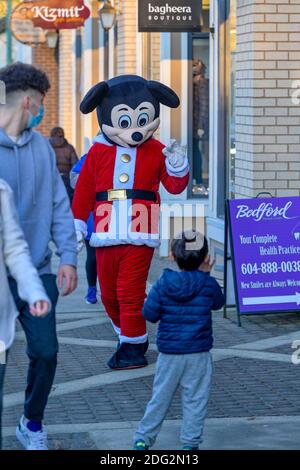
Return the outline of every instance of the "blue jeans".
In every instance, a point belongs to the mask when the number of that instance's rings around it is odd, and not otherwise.
[[[56,276],[50,274],[40,276],[48,296],[51,300],[52,306],[51,312],[44,318],[33,317],[30,313],[28,304],[20,299],[17,290],[17,284],[11,277],[9,280],[10,288],[20,314],[18,318],[25,333],[27,342],[27,354],[30,360],[27,380],[27,387],[25,393],[25,397],[24,414],[27,419],[39,422],[43,420],[44,416],[44,412],[54,380],[57,363],[58,344],[56,330],[55,310],[59,294],[56,283]]]

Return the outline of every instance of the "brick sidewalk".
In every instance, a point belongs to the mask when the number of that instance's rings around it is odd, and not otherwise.
[[[102,307],[87,306],[84,301],[86,287],[84,273],[84,253],[80,256],[79,277],[79,288],[72,296],[59,302],[57,318],[60,347],[59,363],[54,388],[46,411],[45,422],[50,428],[50,444],[52,449],[104,449],[109,445],[121,448],[128,448],[128,428],[132,433],[133,423],[142,417],[146,404],[150,397],[156,353],[155,342],[155,327],[150,326],[150,341],[152,345],[148,353],[149,367],[135,371],[111,372],[106,363],[115,348],[116,339]],[[235,312],[231,311],[228,319],[223,319],[222,312],[214,313],[214,325],[215,347],[213,351],[215,366],[212,394],[208,410],[208,421],[214,427],[217,419],[220,424],[219,432],[222,436],[222,423],[228,423],[228,418],[242,418],[247,423],[258,418],[272,421],[273,417],[289,417],[287,427],[300,413],[299,391],[300,367],[291,363],[291,344],[294,339],[300,339],[300,315],[296,314],[243,317],[241,329],[237,326]],[[9,449],[20,449],[14,435],[14,428],[21,414],[26,378],[27,359],[23,334],[18,328],[17,338],[12,349],[7,372],[5,388],[6,399],[3,419],[4,433],[4,448]],[[148,282],[153,283],[163,268],[174,264],[169,261],[155,257]],[[181,417],[180,396],[178,392],[167,419],[174,423],[174,433]],[[114,436],[119,435],[119,441],[110,444],[109,436]],[[224,428],[224,439],[229,430]],[[125,431],[118,435],[116,429]],[[178,439],[174,434],[174,446]]]

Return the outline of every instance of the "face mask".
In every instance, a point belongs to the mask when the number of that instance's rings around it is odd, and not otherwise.
[[[27,128],[30,129],[38,126],[41,122],[44,116],[45,110],[44,105],[41,105],[38,113],[36,116],[34,115],[29,111],[29,117],[27,125]]]

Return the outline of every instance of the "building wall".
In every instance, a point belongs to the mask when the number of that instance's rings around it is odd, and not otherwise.
[[[85,23],[84,28],[77,30],[76,36],[74,40],[72,56],[72,72],[73,76],[72,83],[73,103],[72,101],[73,133],[73,141],[76,145],[78,154],[86,153],[91,147],[93,137],[99,132],[99,126],[95,112],[85,115],[81,114],[79,108],[81,100],[90,89],[104,78],[103,30],[101,28],[98,13],[100,4],[93,0],[86,0],[86,4],[89,8],[91,12],[91,16]]]
[[[59,93],[58,78],[58,66],[57,53],[56,49],[51,49],[44,45],[40,45],[32,48],[32,61],[33,65],[42,69],[48,76],[51,83],[51,87],[45,98],[45,116],[41,124],[37,129],[46,136],[49,136],[51,129],[58,125],[59,119],[58,111],[59,107],[58,98]]]
[[[137,23],[137,0],[126,0],[121,3],[122,13],[118,15],[118,45],[117,52],[116,75],[125,74],[136,74],[136,45]]]
[[[299,161],[300,141],[300,110],[298,102],[291,99],[295,91],[294,82],[300,79],[299,25],[300,19],[300,0],[238,0],[237,5],[237,95],[236,104],[237,126],[237,150],[235,166],[235,197],[254,197],[260,191],[268,191],[274,196],[299,195],[299,187],[300,165]]]
[[[59,124],[65,131],[66,137],[71,143],[73,139],[72,122],[73,101],[75,94],[72,87],[73,83],[73,65],[74,43],[74,34],[72,30],[64,30],[60,32],[59,45],[59,91],[58,95],[59,109]]]
[[[160,79],[160,33],[150,33],[151,35],[151,79],[159,81]]]

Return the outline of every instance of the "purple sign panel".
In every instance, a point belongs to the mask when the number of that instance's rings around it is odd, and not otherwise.
[[[300,311],[300,197],[284,197],[282,198],[264,198],[236,200],[228,201],[232,256],[234,268],[237,302],[240,313],[271,312],[291,311],[296,310]]]

